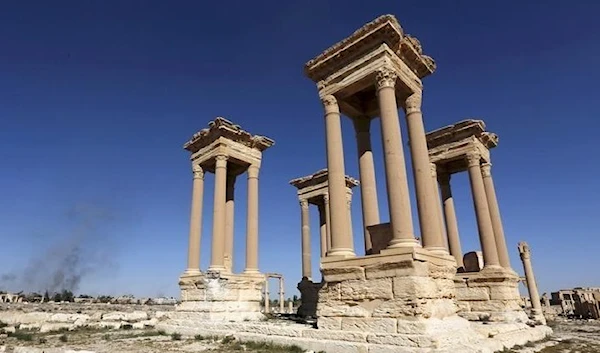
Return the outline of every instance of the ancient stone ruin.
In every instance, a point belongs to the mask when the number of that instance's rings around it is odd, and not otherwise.
[[[491,171],[490,150],[498,145],[498,137],[487,130],[482,120],[466,120],[426,133],[422,111],[423,79],[434,73],[436,66],[432,58],[424,54],[420,41],[406,34],[395,17],[387,14],[372,21],[305,64],[305,73],[316,85],[323,106],[326,131],[326,169],[290,182],[296,189],[301,207],[302,278],[298,286],[303,300],[297,316],[316,319],[316,325],[267,320],[270,309],[268,279],[279,279],[279,312],[284,313],[283,277],[277,273],[261,273],[258,266],[258,180],[263,152],[275,143],[270,138],[252,134],[224,118],[216,118],[183,145],[190,154],[193,183],[187,268],[180,276],[181,303],[168,311],[120,313],[102,312],[78,315],[51,314],[38,316],[44,321],[51,321],[50,330],[84,327],[153,327],[157,330],[192,336],[232,336],[241,341],[264,341],[331,353],[459,352],[493,352],[545,338],[551,331],[543,318],[528,245],[522,241],[518,247],[532,304],[531,317],[526,314],[517,288],[521,279],[511,266]],[[463,255],[450,182],[451,175],[466,171],[469,176],[481,250],[473,249]],[[242,273],[234,272],[234,216],[236,179],[247,173],[246,258]],[[215,174],[210,267],[200,270],[200,257],[204,180],[207,173]],[[370,129],[374,120],[381,127],[387,210],[379,210]],[[346,175],[342,138],[342,114],[351,119],[355,129],[360,182]],[[319,207],[320,279],[312,274],[311,236],[308,205]],[[363,246],[355,246],[351,225],[350,210],[353,188],[360,187]],[[408,130],[408,142],[417,208],[412,209],[401,124]],[[4,313],[15,327],[32,321],[38,313]],[[416,234],[412,215],[416,210],[420,234]],[[381,222],[381,212],[388,213],[389,222]],[[5,294],[0,301],[14,300]],[[591,312],[591,305],[579,306]],[[592,297],[582,292],[585,301]],[[282,234],[291,238],[297,234]]]
[[[301,206],[302,242],[302,280],[299,284],[303,302],[299,315],[318,317],[316,327],[259,322],[222,322],[259,319],[259,287],[264,284],[264,276],[256,276],[256,180],[261,152],[273,144],[271,140],[244,132],[230,122],[218,119],[187,143],[195,172],[188,270],[181,276],[182,303],[169,319],[157,326],[170,332],[223,335],[234,331],[237,338],[298,345],[314,351],[339,352],[490,352],[541,339],[551,332],[534,310],[531,321],[522,308],[517,286],[521,279],[511,267],[490,169],[490,149],[497,145],[497,136],[486,131],[483,121],[467,120],[426,134],[421,110],[423,86],[422,79],[434,73],[436,67],[417,39],[405,34],[395,16],[384,15],[365,25],[305,64],[305,73],[316,85],[324,110],[327,169],[290,182],[297,188]],[[249,171],[249,206],[247,270],[242,274],[232,274],[230,264],[231,220],[227,205],[232,198],[232,178],[245,170]],[[482,252],[468,252],[463,259],[449,180],[452,173],[468,171]],[[204,274],[198,270],[199,238],[202,178],[204,170],[216,172],[212,264]],[[382,137],[389,222],[380,222],[370,131],[371,121],[379,119]],[[342,139],[341,114],[351,119],[355,128],[359,159],[360,183],[346,175]],[[312,282],[308,204],[317,205],[320,214],[321,282]],[[420,234],[415,233],[398,109],[403,110],[408,133]],[[364,250],[357,253],[350,224],[349,208],[353,187],[360,184],[364,240]]]
[[[188,265],[186,271],[180,276],[181,299],[182,303],[177,307],[178,311],[185,312],[198,320],[219,320],[236,321],[259,320],[265,317],[261,312],[262,290],[266,277],[258,271],[258,178],[262,157],[262,152],[273,145],[274,141],[264,136],[252,135],[226,119],[218,118],[209,123],[209,127],[198,132],[183,147],[191,153],[193,176],[193,191],[189,239]],[[237,176],[247,172],[247,222],[245,271],[238,274],[232,272],[234,232],[234,189]],[[211,251],[211,260],[209,268],[204,273],[200,271],[200,248],[204,179],[206,172],[214,173],[215,181]]]

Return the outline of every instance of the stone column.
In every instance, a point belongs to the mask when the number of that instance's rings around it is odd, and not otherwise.
[[[225,269],[224,264],[225,240],[225,216],[227,165],[228,156],[223,155],[216,156],[215,174],[214,195],[213,219],[212,249],[210,270],[214,270],[221,271]]]
[[[204,172],[201,166],[197,165],[193,165],[193,191],[191,208],[190,225],[189,237],[188,258],[187,268],[184,274],[191,275],[200,274],[200,247],[201,241],[202,219],[203,196],[204,182]]]
[[[293,314],[293,303],[291,299],[288,302],[288,314]]]
[[[318,207],[319,216],[320,232],[320,257],[322,258],[326,256],[328,250],[327,231],[327,224],[326,219],[325,208],[324,204],[319,204]]]
[[[434,192],[434,196],[433,198],[435,202],[436,206],[436,212],[439,225],[440,234],[442,235],[442,240],[444,245],[447,252],[449,248],[447,241],[447,236],[444,221],[441,203],[440,198],[440,193],[438,185],[437,176],[437,165],[434,163],[430,163],[432,182]]]
[[[310,238],[309,204],[307,200],[303,199],[300,200],[301,210],[301,234],[302,238],[301,242],[302,260],[302,276],[311,279],[312,277],[311,253]]]
[[[264,313],[270,313],[270,302],[269,283],[269,277],[267,276],[265,276],[264,293]]]
[[[259,205],[258,194],[258,185],[259,167],[256,165],[249,165],[247,172],[248,177],[247,192],[247,199],[248,203],[247,208],[247,228],[246,251],[246,267],[244,273],[259,273],[258,266],[258,209]]]
[[[467,156],[469,177],[472,191],[472,195],[475,208],[478,229],[484,260],[484,267],[500,267],[491,220],[480,167],[480,155],[477,153],[469,153]]]
[[[326,256],[328,256],[331,250],[332,246],[332,235],[331,222],[330,211],[329,196],[330,195],[326,194],[323,196],[324,202],[325,213],[326,227],[327,232],[326,243]]]
[[[405,102],[405,110],[408,129],[409,140],[415,186],[417,205],[422,242],[424,247],[436,253],[447,254],[443,238],[439,224],[437,203],[431,179],[431,164],[429,158],[424,126],[421,109],[422,97],[422,92],[415,92],[408,97]]]
[[[328,182],[328,191],[330,199],[330,205],[329,209],[330,215],[331,243],[330,256],[338,256],[351,257],[355,256],[354,249],[353,240],[348,233],[348,218],[346,212],[347,209],[345,197],[346,192],[345,173],[343,149],[341,123],[339,107],[336,99],[332,94],[321,98],[325,109]]]
[[[464,269],[463,258],[458,229],[457,221],[450,183],[450,174],[446,173],[441,173],[437,175],[441,191],[444,208],[444,215],[450,253],[456,260],[458,269]]]
[[[526,242],[519,242],[518,247],[519,253],[523,264],[526,280],[528,290],[530,297],[532,308],[532,317],[538,319],[543,318],[543,313],[541,305],[540,298],[535,278],[533,271],[531,260],[531,254],[529,246]]]
[[[370,254],[372,247],[372,242],[367,228],[368,226],[380,224],[380,219],[377,194],[374,161],[371,143],[370,128],[371,121],[369,118],[353,119],[355,129],[358,149],[360,186],[362,209],[363,227],[365,250],[365,254]]]
[[[384,161],[389,210],[392,235],[389,248],[408,247],[415,247],[420,246],[414,236],[414,232],[404,156],[395,92],[396,73],[388,68],[382,68],[376,75],[376,82],[378,102],[380,110],[382,140],[383,140]]]
[[[283,277],[280,277],[279,280],[279,299],[280,313],[283,314],[284,312],[284,281]]]
[[[488,203],[493,230],[494,231],[495,241],[498,253],[500,265],[507,269],[512,270],[504,233],[503,227],[498,204],[494,185],[491,173],[491,163],[483,163],[481,167],[482,176]]]
[[[226,206],[225,211],[226,215],[225,230],[225,249],[224,262],[225,268],[231,272],[233,265],[234,237],[234,191],[236,176],[229,174],[227,175],[226,190]]]

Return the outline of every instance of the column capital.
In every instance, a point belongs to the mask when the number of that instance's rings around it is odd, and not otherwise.
[[[227,162],[229,158],[227,155],[221,154],[215,157],[216,162],[216,166],[215,167],[217,168],[222,167],[220,168],[226,167]]]
[[[407,115],[415,112],[419,112],[421,111],[422,99],[422,93],[420,92],[415,92],[407,97],[405,101],[405,112]]]
[[[470,152],[468,153],[467,153],[466,157],[468,164],[469,167],[480,166],[481,157],[480,153],[476,152]]]
[[[530,259],[531,255],[531,252],[529,246],[526,242],[520,242],[519,241],[518,246],[519,253],[522,259]]]
[[[491,175],[491,168],[492,164],[488,162],[485,162],[481,164],[481,167],[482,175],[484,178],[492,176]]]
[[[323,195],[324,203],[327,204],[329,203],[329,195],[330,194],[326,193],[324,194]]]
[[[202,167],[199,165],[197,164],[192,166],[193,176],[194,179],[204,179],[204,171]]]
[[[301,199],[300,198],[299,203],[301,207],[301,208],[306,209],[309,207],[309,204],[307,199]]]
[[[258,178],[260,168],[258,165],[252,164],[247,168],[248,178]]]
[[[376,77],[376,86],[378,90],[384,88],[389,87],[394,88],[396,83],[397,75],[394,69],[386,66],[385,66],[377,70]]]
[[[326,95],[322,97],[321,96],[321,101],[327,113],[331,110],[339,110],[339,108],[336,97],[332,95]]]

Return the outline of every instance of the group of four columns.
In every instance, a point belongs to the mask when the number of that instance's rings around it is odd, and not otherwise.
[[[235,178],[232,174],[228,174],[228,155],[221,154],[215,157],[215,173],[212,240],[211,245],[211,259],[209,270],[220,271],[231,271],[231,258],[233,250],[233,190]],[[188,261],[186,275],[195,275],[200,273],[200,252],[204,182],[204,170],[201,165],[195,164],[193,168],[193,191],[189,240]],[[244,273],[252,274],[258,272],[258,179],[259,169],[257,165],[251,164],[247,169],[248,178],[247,193],[247,224],[246,247],[246,261]],[[230,258],[227,264],[226,253]]]

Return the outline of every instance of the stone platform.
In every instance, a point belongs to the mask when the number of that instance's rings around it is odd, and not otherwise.
[[[528,322],[529,318],[521,306],[521,301],[518,286],[519,277],[515,272],[501,268],[485,268],[479,272],[465,273],[459,273],[455,276],[454,281],[456,289],[456,297],[459,308],[459,316],[463,317],[471,321],[522,323]]]
[[[181,304],[177,305],[175,310],[180,313],[182,318],[188,315],[196,320],[229,321],[251,321],[262,320],[266,318],[261,312],[261,304],[263,296],[262,290],[265,280],[264,274],[234,274],[211,271],[197,275],[182,275],[179,282],[181,293]]]
[[[170,312],[168,319],[160,322],[155,328],[171,334],[176,332],[186,336],[202,335],[207,336],[212,335],[220,337],[232,336],[241,341],[267,342],[285,345],[297,345],[307,350],[331,353],[453,353],[489,353],[501,351],[515,346],[541,340],[551,334],[552,330],[546,326],[529,327],[525,324],[511,323],[476,323],[453,319],[433,319],[428,322],[429,339],[423,339],[422,335],[413,333],[396,334],[364,332],[357,327],[352,331],[316,329],[306,325],[286,322],[207,322],[197,313]],[[445,328],[459,324],[451,334]],[[420,325],[419,321],[415,321],[413,327]]]

